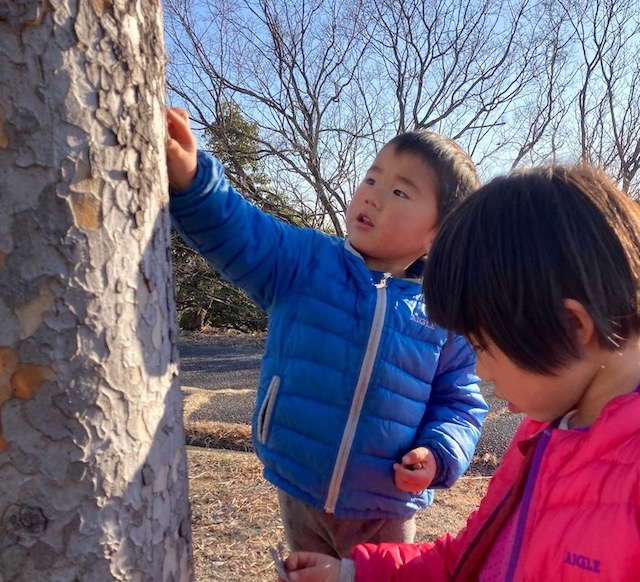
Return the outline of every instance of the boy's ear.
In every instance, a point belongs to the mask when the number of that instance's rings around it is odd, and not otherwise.
[[[574,299],[564,299],[563,304],[568,313],[568,318],[570,323],[573,327],[576,335],[576,340],[578,344],[584,347],[595,337],[595,327],[594,322],[582,303]]]

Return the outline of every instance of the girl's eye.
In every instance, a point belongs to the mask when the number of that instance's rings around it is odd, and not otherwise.
[[[408,198],[407,194],[404,192],[400,190],[394,190],[394,195],[395,195],[402,198]]]
[[[468,339],[467,340],[471,348],[477,353],[484,352],[486,349],[486,344],[483,344],[472,341]]]

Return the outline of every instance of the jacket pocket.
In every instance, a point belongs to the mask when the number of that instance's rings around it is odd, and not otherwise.
[[[258,440],[261,444],[265,444],[267,440],[272,416],[275,403],[278,393],[280,385],[280,376],[274,376],[271,381],[268,388],[267,393],[262,403],[258,416],[257,428],[258,434],[257,436]]]

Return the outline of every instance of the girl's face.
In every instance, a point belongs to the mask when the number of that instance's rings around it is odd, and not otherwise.
[[[483,338],[482,346],[475,338],[469,338],[470,343],[475,349],[477,360],[477,373],[483,380],[493,383],[495,396],[508,402],[509,411],[518,413],[523,412],[535,420],[543,422],[554,420],[577,407],[591,383],[595,373],[594,363],[587,358],[575,361],[558,371],[553,376],[536,373],[525,370],[508,358],[495,344],[490,338]]]
[[[573,426],[590,426],[599,415],[605,405],[616,396],[633,391],[640,381],[640,338],[635,336],[622,343],[616,351],[601,347],[592,319],[584,306],[574,299],[564,299],[563,303],[581,353],[581,357],[560,368],[552,375],[527,371],[509,359],[487,334],[482,334],[482,343],[478,337],[469,336],[469,341],[476,351],[477,361],[477,374],[486,381],[493,383],[495,397],[508,401],[510,411],[523,412],[533,419],[542,422],[551,421],[575,409],[576,413],[569,423]]]

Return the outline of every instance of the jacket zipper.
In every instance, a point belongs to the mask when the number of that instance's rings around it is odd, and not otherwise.
[[[337,500],[343,479],[354,438],[376,357],[384,322],[387,300],[386,285],[391,273],[385,273],[379,283],[375,284],[376,290],[376,304],[365,356],[362,364],[351,407],[338,452],[324,507],[325,512],[334,514]]]
[[[505,579],[507,581],[513,581],[523,542],[525,529],[532,499],[542,459],[549,443],[551,432],[551,428],[546,428],[537,444],[536,449],[518,513],[518,519],[513,547]]]

